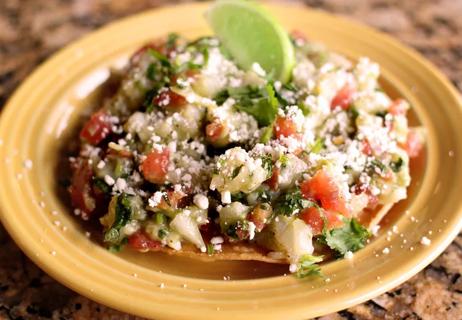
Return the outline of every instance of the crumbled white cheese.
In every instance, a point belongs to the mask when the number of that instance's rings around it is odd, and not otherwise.
[[[223,204],[227,204],[231,203],[231,195],[230,191],[223,191],[221,194],[221,201]]]
[[[216,236],[218,237],[212,237],[210,241],[210,243],[214,245],[218,244],[222,244],[224,242],[224,238],[220,236]]]
[[[351,260],[353,257],[354,256],[353,252],[349,251],[347,251],[344,256],[345,259]]]
[[[193,199],[194,204],[201,209],[205,210],[208,209],[209,205],[209,201],[207,197],[207,196],[200,194],[196,194]]]
[[[163,192],[159,191],[156,191],[148,200],[148,205],[153,208],[159,205],[161,201],[163,196]]]
[[[110,186],[114,185],[115,181],[111,176],[107,175],[104,176],[104,181]]]
[[[254,62],[251,67],[252,67],[252,70],[258,75],[262,77],[264,77],[266,76],[266,72],[265,71],[258,63]]]
[[[296,272],[298,267],[297,266],[297,265],[292,263],[292,264],[289,265],[289,270],[291,273],[295,273]]]
[[[371,227],[371,233],[375,236],[377,236],[380,228],[380,225],[375,225]]]
[[[26,159],[23,164],[24,168],[29,169],[31,169],[33,165],[33,164],[32,160],[28,159]]]
[[[255,232],[256,228],[255,224],[253,222],[249,222],[248,226],[249,228],[249,240],[253,240],[255,236]]]
[[[425,246],[429,246],[431,244],[431,240],[425,236],[421,238],[420,243]]]

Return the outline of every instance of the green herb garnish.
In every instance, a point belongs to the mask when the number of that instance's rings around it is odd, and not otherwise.
[[[304,116],[308,116],[309,115],[311,111],[309,107],[302,102],[299,102],[297,105],[298,107],[302,112]]]
[[[239,174],[243,166],[244,165],[241,165],[233,169],[231,176],[231,180],[232,179],[236,178]]]
[[[98,178],[94,177],[93,179],[93,183],[95,187],[101,191],[101,192],[105,194],[109,194],[110,193],[112,189],[111,188],[102,178]]]
[[[217,95],[213,98],[218,106],[220,106],[230,97],[229,93],[227,89],[225,89],[220,91],[219,91]]]
[[[115,209],[115,216],[114,221],[111,227],[105,232],[104,239],[105,242],[109,242],[113,244],[118,244],[123,239],[120,239],[120,229],[128,223],[130,219],[132,213],[132,209],[130,197],[127,194],[123,193],[118,196],[117,197]]]
[[[275,209],[275,213],[287,216],[293,215],[297,213],[301,210],[307,208],[315,206],[315,207],[319,206],[316,203],[310,200],[304,199],[299,188],[293,190],[286,193],[279,197],[276,202]]]
[[[207,254],[209,255],[213,255],[215,251],[214,248],[213,244],[209,243],[208,245],[207,243]]]
[[[267,126],[271,125],[276,117],[279,103],[276,97],[273,85],[268,83],[265,87],[259,87],[247,86],[239,88],[232,88],[219,92],[214,98],[218,105],[223,104],[229,96],[236,100],[236,104],[235,106],[237,110],[245,112],[253,116],[257,121],[260,126]]]
[[[289,160],[288,156],[286,154],[282,154],[279,158],[279,161],[281,165],[281,168],[285,168],[288,164]]]
[[[272,156],[269,154],[265,154],[265,155],[261,157],[262,162],[262,166],[267,172],[267,177],[271,177],[273,172],[273,163]]]
[[[163,228],[162,228],[158,230],[158,235],[159,239],[163,239],[167,237],[169,233],[169,231],[167,229]]]
[[[166,223],[166,215],[162,213],[156,213],[155,216],[155,220],[156,224],[157,224],[161,225]]]
[[[310,152],[313,153],[319,153],[325,146],[324,141],[325,143],[325,139],[323,138],[318,138],[314,143],[312,147],[311,148]]]
[[[315,256],[308,254],[304,254],[306,255],[301,256],[298,262],[296,276],[299,278],[303,278],[311,276],[318,276],[322,275],[320,267],[317,263],[321,262],[324,258],[321,256]]]
[[[401,158],[400,158],[396,161],[394,161],[390,163],[390,167],[392,170],[392,171],[396,173],[400,171],[404,163],[404,160]]]
[[[370,232],[355,219],[353,217],[352,219],[344,218],[344,224],[341,228],[337,228],[329,230],[326,229],[326,224],[324,224],[324,229],[321,236],[320,240],[325,244],[342,256],[344,255],[349,251],[354,252],[364,247],[368,238],[370,237]]]
[[[260,138],[260,142],[265,144],[266,143],[272,138],[273,134],[273,129],[274,131],[273,125],[269,125],[262,130],[262,134]]]

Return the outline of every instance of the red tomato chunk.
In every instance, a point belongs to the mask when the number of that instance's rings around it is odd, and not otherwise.
[[[217,119],[210,123],[206,126],[206,135],[209,141],[211,142],[215,142],[222,138],[225,132],[225,127],[222,122],[221,122]]]
[[[280,169],[276,167],[274,167],[271,178],[267,180],[266,179],[266,183],[270,188],[270,189],[275,191],[278,189],[279,181]]]
[[[181,95],[178,94],[174,92],[169,89],[163,91],[157,96],[153,99],[153,104],[154,104],[160,107],[171,108],[179,108],[186,105],[187,103],[186,99]]]
[[[331,102],[331,109],[335,109],[335,108],[339,107],[344,110],[347,110],[352,102],[352,98],[354,93],[354,89],[350,86],[347,84],[338,91],[336,95]]]
[[[72,179],[72,183],[69,189],[71,196],[71,200],[74,207],[80,209],[82,214],[82,218],[88,218],[88,215],[93,212],[96,206],[95,200],[92,195],[91,190],[91,186],[90,184],[93,173],[91,168],[86,161],[79,161],[74,169],[74,171]]]
[[[349,214],[345,201],[341,195],[339,189],[332,180],[332,178],[323,170],[319,170],[312,178],[301,183],[300,187],[302,193],[304,197],[308,199],[312,199],[320,203],[323,209],[334,212],[340,213],[343,215],[348,216]]]
[[[279,139],[283,137],[287,137],[291,136],[296,135],[297,131],[296,125],[295,124],[291,119],[283,117],[277,117],[274,127],[274,133],[277,139]]]
[[[327,229],[331,229],[340,226],[342,223],[338,214],[332,213],[333,212],[323,210],[319,208],[311,207],[305,209],[301,212],[300,217],[303,221],[311,227],[314,235],[321,234],[324,226],[323,215],[326,220],[327,222]]]
[[[146,234],[143,232],[139,231],[131,235],[128,239],[128,243],[130,247],[136,250],[141,251],[148,251],[148,250],[160,248],[162,246],[161,242],[152,239]]]
[[[96,145],[106,138],[110,134],[112,130],[112,125],[107,112],[103,110],[99,110],[91,116],[91,117],[84,126],[80,133],[80,138],[93,145]]]
[[[144,177],[150,182],[157,184],[164,184],[166,176],[168,170],[167,169],[169,162],[170,154],[168,149],[164,148],[162,151],[157,150],[153,150],[148,154],[146,159],[142,163],[140,167],[141,172],[142,172]]]

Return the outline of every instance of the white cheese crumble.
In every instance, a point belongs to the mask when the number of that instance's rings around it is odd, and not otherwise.
[[[33,164],[32,160],[28,159],[26,159],[23,164],[24,168],[28,169],[32,169],[33,165]]]
[[[429,246],[431,244],[431,240],[425,236],[421,238],[420,243],[425,246]]]
[[[262,77],[264,77],[266,76],[266,72],[265,71],[261,66],[259,63],[254,62],[251,67],[252,67],[252,70],[258,75]]]
[[[103,169],[105,166],[105,162],[102,160],[100,160],[97,165],[98,170],[99,169]]]
[[[218,237],[212,237],[210,241],[210,243],[214,245],[218,244],[222,244],[224,242],[224,238],[220,236],[216,236]]]
[[[351,260],[353,257],[354,256],[353,252],[349,251],[347,251],[344,256],[345,259]]]
[[[223,191],[221,194],[221,202],[224,204],[230,204],[231,202],[231,195],[230,191]]]
[[[194,204],[201,209],[205,210],[208,209],[209,205],[209,201],[207,197],[207,196],[200,194],[196,194],[193,199]]]
[[[295,273],[296,272],[298,268],[296,264],[292,263],[291,265],[290,263],[289,270],[291,273]]]
[[[374,235],[372,236],[377,236],[380,228],[380,225],[375,225],[371,227],[371,233]]]
[[[255,232],[256,228],[255,224],[253,222],[249,222],[248,226],[249,228],[249,240],[253,240],[255,236]]]
[[[149,206],[154,208],[155,207],[159,205],[162,199],[163,194],[164,193],[160,191],[156,191],[148,200],[148,202]]]
[[[114,185],[115,181],[111,176],[107,175],[104,176],[104,181],[110,186]]]

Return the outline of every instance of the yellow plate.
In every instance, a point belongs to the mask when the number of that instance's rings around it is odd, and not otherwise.
[[[62,202],[56,188],[63,173],[56,172],[60,145],[78,118],[101,93],[100,86],[108,76],[108,66],[121,66],[131,52],[147,40],[174,31],[189,37],[199,36],[209,32],[202,15],[207,4],[194,4],[149,11],[107,26],[62,50],[30,76],[17,91],[4,110],[0,122],[0,182],[1,219],[10,234],[29,257],[53,277],[83,295],[114,308],[138,315],[160,319],[249,319],[296,319],[312,317],[342,309],[364,301],[398,285],[422,269],[440,254],[462,228],[462,168],[458,163],[462,154],[461,105],[457,92],[435,68],[416,53],[384,35],[358,24],[323,13],[286,5],[269,5],[270,9],[288,30],[297,29],[305,31],[310,39],[323,42],[332,49],[354,58],[365,55],[380,63],[383,69],[382,83],[392,96],[402,95],[411,101],[416,115],[412,121],[424,125],[428,132],[427,157],[413,165],[422,169],[415,171],[409,200],[400,204],[388,218],[379,237],[355,255],[354,259],[331,262],[322,267],[327,279],[301,281],[291,276],[281,276],[281,268],[255,263],[205,263],[155,254],[112,254],[85,236],[85,230]],[[399,233],[391,233],[391,240],[387,241],[387,232],[395,223]],[[431,244],[425,247],[419,243],[424,235],[431,239]],[[391,248],[388,256],[381,253],[385,247]],[[223,282],[223,276],[230,275],[232,280]]]

